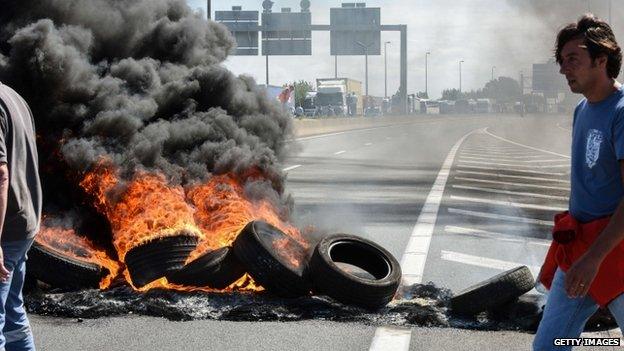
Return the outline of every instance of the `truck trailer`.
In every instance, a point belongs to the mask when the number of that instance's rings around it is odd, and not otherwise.
[[[315,103],[318,114],[325,115],[340,115],[344,116],[362,114],[362,82],[348,78],[321,78],[316,80],[317,90],[316,89]]]

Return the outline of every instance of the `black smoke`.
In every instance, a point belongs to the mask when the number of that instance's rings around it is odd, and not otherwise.
[[[58,189],[69,189],[76,184],[76,178],[104,157],[115,164],[128,180],[139,170],[156,171],[165,174],[172,183],[184,185],[205,180],[214,174],[232,173],[247,174],[253,169],[261,173],[269,185],[267,191],[287,203],[283,194],[283,174],[277,164],[286,154],[286,142],[292,129],[289,115],[275,102],[269,100],[251,77],[233,75],[222,64],[235,47],[234,39],[224,26],[204,19],[188,7],[184,0],[4,0],[0,18],[0,80],[18,91],[29,102],[36,120],[41,167],[47,202],[69,205],[82,201],[70,192],[57,197]]]

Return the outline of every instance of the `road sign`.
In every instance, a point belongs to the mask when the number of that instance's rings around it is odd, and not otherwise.
[[[330,25],[332,29],[330,34],[331,50],[331,55],[364,55],[367,47],[369,55],[381,55],[380,18],[380,8],[352,7],[344,3],[342,8],[330,8]]]
[[[283,9],[282,13],[262,13],[262,55],[311,55],[311,12],[292,13],[287,9]]]
[[[559,75],[559,68],[557,64],[553,62],[551,62],[544,64],[533,64],[532,86],[532,90],[538,92],[547,93],[566,92],[568,89],[566,81],[560,73]]]
[[[237,48],[234,54],[244,56],[258,55],[259,35],[257,30],[259,17],[259,11],[243,11],[238,9],[231,11],[215,11],[215,21],[224,24],[234,36],[237,44]]]

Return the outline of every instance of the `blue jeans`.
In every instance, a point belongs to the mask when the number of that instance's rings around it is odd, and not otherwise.
[[[0,326],[2,330],[2,335],[0,335],[0,350],[13,351],[35,350],[33,336],[24,306],[22,291],[25,277],[25,265],[27,258],[26,254],[33,242],[33,239],[21,241],[12,241],[2,242],[1,245],[4,257],[4,264],[7,270],[12,272],[6,282],[0,282]]]
[[[582,332],[588,319],[596,312],[599,306],[589,295],[583,297],[571,298],[567,296],[564,285],[565,281],[565,273],[558,268],[555,274],[541,321],[534,339],[533,346],[533,351],[558,350],[571,350],[572,346],[553,346],[553,338],[578,338]],[[624,325],[624,294],[617,297],[607,306],[617,322],[621,330]]]

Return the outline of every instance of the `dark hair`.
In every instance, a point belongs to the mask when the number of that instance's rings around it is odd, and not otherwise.
[[[557,36],[555,54],[556,61],[561,65],[562,61],[561,52],[565,44],[572,40],[583,39],[592,61],[603,55],[607,57],[607,75],[611,78],[616,78],[619,74],[622,61],[622,54],[621,49],[618,45],[613,32],[609,24],[602,20],[597,18],[592,14],[586,14],[579,19],[577,23],[571,23],[561,29]]]

